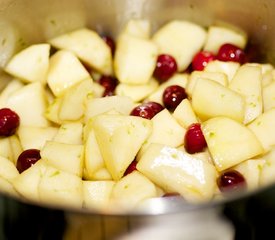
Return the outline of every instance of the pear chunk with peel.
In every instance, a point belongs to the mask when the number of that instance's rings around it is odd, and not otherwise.
[[[240,163],[246,160],[254,157],[263,153],[263,148],[260,142],[250,129],[238,122],[229,118],[223,117],[216,117],[202,123],[202,130],[210,153],[213,159],[215,165],[218,171],[222,171]]]
[[[146,140],[150,134],[152,130],[152,121],[138,117],[133,116],[111,115],[106,114],[102,114],[94,118],[93,123],[93,127],[96,138],[103,158],[107,168],[111,174],[114,180],[119,180],[123,175],[125,171],[130,164],[135,158],[137,153],[142,145]]]
[[[234,91],[229,89],[225,87],[220,84],[208,79],[200,78],[197,82],[194,88],[192,96],[192,106],[195,112],[202,121],[206,120],[210,118],[220,116],[224,116],[229,117],[238,121],[242,122],[244,118],[245,102],[243,97],[239,94]]]
[[[96,32],[86,28],[82,28],[77,30],[61,35],[49,40],[50,44],[59,49],[63,49],[71,51],[81,60],[90,66],[98,71],[103,74],[110,75],[112,72],[112,59],[111,50],[101,37]]]
[[[141,157],[137,165],[138,170],[156,184],[167,192],[176,192],[181,194],[185,199],[194,202],[210,200],[213,196],[215,190],[217,173],[215,167],[211,164],[192,155],[172,147],[170,147],[160,144],[151,144]]]
[[[39,81],[37,82],[45,83],[49,64],[50,44],[36,44],[30,46],[25,49],[14,55],[5,68],[5,71],[14,76],[19,78],[26,82],[34,82]]]

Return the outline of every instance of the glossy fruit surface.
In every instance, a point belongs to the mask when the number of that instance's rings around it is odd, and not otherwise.
[[[136,107],[131,111],[130,115],[134,116],[138,116],[147,119],[151,119],[158,113],[164,109],[164,108],[161,104],[154,102],[148,102],[141,104]]]
[[[112,37],[108,36],[102,36],[102,38],[109,47],[110,47],[112,55],[114,55],[116,46],[115,42]]]
[[[241,64],[245,62],[246,58],[244,51],[240,48],[232,44],[227,43],[227,44],[222,45],[219,50],[217,55],[217,59],[221,61],[230,61],[237,62]]]
[[[173,85],[166,88],[163,93],[163,101],[164,105],[168,110],[173,111],[180,103],[183,99],[187,98],[187,95],[185,89],[182,87],[177,85]]]
[[[200,123],[193,123],[195,124],[191,124],[187,129],[184,139],[184,146],[186,151],[191,154],[199,152],[202,152],[207,145],[206,141],[202,132]]]
[[[19,155],[19,156],[17,160],[17,165],[16,163],[17,170],[21,173],[30,167],[34,164],[41,158],[40,154],[40,150],[36,149],[28,149],[24,151]]]
[[[219,188],[221,192],[226,192],[230,191],[243,190],[246,188],[246,181],[242,174],[235,170],[229,170],[227,171],[222,173],[217,180],[217,183]]]
[[[108,96],[113,96],[115,91],[115,89],[118,83],[117,79],[111,76],[107,76],[103,75],[99,80],[99,84],[103,86],[105,89],[104,94],[103,92],[103,97]]]
[[[0,109],[0,136],[5,136],[5,137],[13,135],[16,131],[20,123],[20,119],[17,113],[12,110],[8,108],[4,108]]]
[[[202,52],[198,52],[194,57],[192,61],[192,69],[197,71],[201,71],[204,70],[204,69],[208,63],[215,60],[216,58],[216,57],[213,53],[206,51],[200,51]]]
[[[136,170],[137,170],[136,165],[137,165],[137,161],[135,159],[128,167],[125,172],[124,175],[125,176],[131,173]]]
[[[177,72],[177,64],[175,58],[170,55],[166,54],[162,54],[158,56],[155,70],[154,71],[154,77],[159,80],[157,81],[164,82],[170,78],[171,77]]]

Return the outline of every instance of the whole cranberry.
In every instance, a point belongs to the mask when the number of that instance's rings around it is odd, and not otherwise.
[[[130,115],[134,116],[138,116],[147,119],[151,119],[158,113],[164,109],[164,108],[161,104],[154,102],[146,102],[139,105],[132,110],[130,114]]]
[[[30,167],[34,164],[41,158],[40,154],[40,150],[36,149],[28,149],[24,151],[18,156],[16,167],[19,172],[20,173],[21,173]]]
[[[159,82],[163,82],[169,79],[173,74],[177,72],[177,64],[175,58],[170,55],[166,54],[162,54],[158,56],[155,70],[154,71],[154,76]]]
[[[105,90],[103,94],[103,97],[107,96],[111,96],[114,95],[114,92],[117,85],[118,84],[118,80],[115,78],[111,76],[102,75],[100,79],[99,80],[99,84],[105,88]]]
[[[112,55],[114,55],[116,46],[115,42],[112,37],[105,35],[103,36],[102,37],[102,38],[109,47],[110,47]]]
[[[8,108],[4,108],[0,109],[0,136],[5,136],[5,137],[13,135],[16,131],[20,123],[20,119],[17,113],[12,110]]]
[[[247,186],[246,181],[242,174],[239,172],[235,170],[229,170],[222,173],[217,180],[217,184],[221,192],[225,193],[231,191],[229,192],[236,191],[245,190]]]
[[[246,58],[244,51],[240,48],[232,44],[226,43],[227,44],[223,44],[220,48],[217,55],[217,59],[221,61],[228,61],[237,62],[241,64],[245,62]]]
[[[184,88],[178,85],[171,85],[164,90],[162,98],[164,105],[168,110],[172,111],[176,110],[175,109],[180,103],[183,99],[187,98],[187,96],[186,92]]]
[[[193,70],[202,71],[206,67],[209,62],[216,60],[216,56],[212,53],[207,51],[200,51],[202,52],[198,52],[194,57],[192,61],[192,68]]]
[[[207,144],[202,131],[200,123],[192,123],[187,129],[184,139],[184,146],[186,151],[191,154],[203,151]]]

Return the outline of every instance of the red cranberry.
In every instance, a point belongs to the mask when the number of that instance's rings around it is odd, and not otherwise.
[[[228,170],[230,171],[223,172],[219,177],[217,180],[218,188],[219,186],[220,191],[224,193],[230,191],[237,191],[246,189],[246,181],[242,174],[235,170]]]
[[[192,62],[192,66],[193,70],[202,71],[210,61],[214,61],[216,58],[216,57],[213,53],[206,51],[200,51],[202,52],[198,52],[194,57]]]
[[[20,123],[20,119],[17,113],[12,110],[8,108],[3,108],[1,109],[0,110],[0,136],[9,136],[13,135],[16,131]]]
[[[36,149],[30,149],[23,151],[19,156],[17,160],[17,165],[16,163],[17,170],[21,173],[30,167],[34,164],[41,158],[40,154],[40,150]]]
[[[219,50],[217,55],[217,59],[221,61],[231,61],[241,63],[241,64],[245,62],[246,58],[244,51],[240,48],[232,44],[227,43],[227,44],[222,45]]]
[[[112,55],[114,55],[116,46],[115,43],[115,41],[109,36],[102,36],[102,38],[109,47],[110,47]]]
[[[177,64],[175,58],[170,55],[166,54],[162,54],[158,56],[155,70],[154,71],[154,76],[161,82],[163,82],[170,78],[173,74],[177,72]]]
[[[184,145],[187,152],[191,154],[203,151],[203,150],[207,145],[207,144],[202,131],[201,129],[201,125],[198,123],[192,123],[187,129],[184,139]]]
[[[136,165],[137,165],[137,161],[135,159],[128,167],[125,172],[124,175],[125,176],[131,173],[136,170],[137,170]]]
[[[183,99],[187,98],[187,95],[185,89],[182,87],[177,85],[173,85],[166,88],[163,93],[163,101],[164,105],[168,110],[173,111],[180,103]]]
[[[163,106],[158,103],[154,102],[146,102],[136,107],[131,111],[130,115],[134,116],[138,116],[147,119],[151,119],[158,113],[164,109]]]
[[[107,96],[111,96],[115,94],[114,93],[116,87],[118,83],[117,79],[111,76],[107,76],[103,75],[99,80],[99,84],[103,86],[105,89],[104,94],[103,92],[103,97]]]

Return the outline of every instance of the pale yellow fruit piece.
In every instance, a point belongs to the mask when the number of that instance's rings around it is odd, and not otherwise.
[[[38,191],[40,202],[50,205],[66,207],[72,207],[77,209],[82,208],[83,200],[83,192],[82,179],[76,175],[65,172],[48,165],[38,185]]]
[[[20,141],[17,135],[13,135],[9,137],[8,137],[10,144],[12,156],[12,158],[11,158],[13,163],[16,164],[18,158],[21,153],[22,153],[23,149]]]
[[[275,81],[272,81],[271,83],[266,86],[263,87],[262,95],[263,97],[263,106],[264,112],[265,112],[275,107]]]
[[[240,163],[246,160],[254,157],[263,153],[263,148],[260,142],[250,129],[238,122],[229,118],[225,117],[217,117],[208,120],[202,123],[202,130],[210,153],[213,159],[213,161],[218,171],[222,171]]]
[[[100,36],[96,32],[86,28],[82,28],[56,37],[48,41],[54,46],[54,47],[71,51],[80,59],[87,64],[101,73],[108,75],[112,74],[112,58],[111,51],[109,47]]]
[[[104,181],[113,180],[113,179],[110,173],[107,169],[108,168],[104,167],[100,169],[93,174],[92,180],[97,180],[101,181],[102,180]]]
[[[137,171],[133,171],[133,172],[127,175],[120,180],[114,185],[111,197],[111,199],[115,204],[119,204],[123,207],[129,208],[137,206],[140,202],[146,199],[156,197],[157,193],[155,185],[145,176],[141,173]]]
[[[82,138],[83,127],[82,123],[78,122],[74,122],[72,123],[66,123],[61,125],[53,139],[53,141],[62,143],[71,144],[81,144],[83,143]]]
[[[48,127],[49,123],[44,115],[47,105],[45,93],[45,89],[43,87],[40,82],[35,82],[27,85],[14,92],[10,96],[7,101],[6,106],[13,110],[19,115],[20,119],[20,125],[23,126],[44,127]]]
[[[265,164],[265,160],[260,158],[261,159],[253,159],[247,160],[241,163],[234,167],[234,169],[241,173],[244,177],[248,188],[248,190],[253,190],[257,189],[260,185],[260,178],[264,164]]]
[[[275,114],[275,109],[273,108],[262,114],[258,117],[251,123],[247,127],[254,133],[261,143],[265,151],[267,151],[271,149],[275,144],[275,120],[274,122]]]
[[[242,96],[234,91],[227,88],[211,80],[205,79],[199,79],[196,84],[193,91],[192,100],[192,106],[194,111],[201,120],[206,120],[213,117],[220,116],[224,116],[229,117],[238,121],[242,122],[244,118],[244,112],[245,102]]]
[[[63,122],[59,117],[59,110],[62,103],[62,98],[60,97],[58,98],[56,98],[48,105],[44,114],[47,120],[48,120],[57,124],[62,124]]]
[[[41,150],[40,152],[41,158],[45,161],[50,165],[58,169],[80,177],[82,177],[83,165],[83,155],[84,151],[83,149],[83,145],[73,144],[68,144],[51,141],[48,141]]]
[[[193,123],[197,123],[198,121],[198,120],[194,112],[191,104],[189,100],[187,99],[183,99],[180,104],[177,106],[172,115],[182,127],[186,128],[192,124]]]
[[[84,160],[85,174],[85,179],[90,180],[94,179],[93,178],[94,173],[98,171],[100,169],[104,167],[105,167],[105,165],[97,140],[93,128],[89,133],[85,142],[84,149],[85,147],[85,156]]]
[[[5,194],[6,195],[14,197],[20,197],[20,196],[13,186],[12,183],[1,177],[0,178],[0,192]]]
[[[240,64],[236,62],[227,62],[216,60],[209,62],[204,69],[205,72],[218,72],[226,74],[229,83],[231,81],[239,67],[240,67]]]
[[[124,115],[129,115],[135,105],[132,99],[128,97],[122,96],[109,96],[111,97],[99,98],[88,98],[87,103],[86,101],[85,121],[86,122],[91,118],[97,115],[102,114],[111,110],[115,110]]]
[[[132,84],[146,84],[152,77],[156,62],[158,52],[156,44],[149,40],[144,39],[125,34],[118,38],[116,51],[114,61],[114,70],[116,75],[118,79],[121,83]]]
[[[181,126],[167,109],[164,109],[153,117],[151,120],[153,124],[153,127],[151,135],[149,137],[146,142],[143,146],[139,155],[143,153],[146,148],[152,143],[157,143],[162,144],[173,147],[177,147],[183,144],[185,132],[186,132],[186,129]]]
[[[210,200],[213,196],[216,184],[216,180],[217,174],[214,166],[187,153],[161,144],[151,144],[142,156],[137,165],[137,169],[155,183],[167,192],[176,192],[181,194],[188,201],[194,202]]]
[[[0,167],[1,165],[0,172],[0,177],[5,179],[6,180],[10,182],[19,175],[19,173],[16,167],[13,162],[12,163],[9,159],[0,156]]]
[[[34,44],[22,50],[11,58],[5,68],[5,71],[12,75],[21,79],[27,82],[34,82],[39,81],[37,82],[45,83],[49,64],[50,44]]]
[[[9,138],[11,137],[6,137],[4,138],[0,138],[0,147],[1,145],[0,152],[0,156],[8,159],[13,162],[13,155],[11,147]]]
[[[83,80],[82,81],[66,91],[64,95],[62,97],[62,102],[59,108],[59,112],[58,115],[60,120],[64,122],[65,121],[80,121],[81,119],[84,115],[85,109],[85,105],[88,95],[93,93],[93,80],[90,78]]]
[[[162,100],[164,90],[168,87],[173,85],[177,85],[183,87],[184,89],[187,85],[188,81],[188,75],[186,74],[182,74],[178,73],[176,74],[175,74],[165,82],[160,85],[159,86],[153,93],[148,96],[147,100],[149,101],[153,101],[159,103],[163,105],[163,98]]]
[[[15,79],[10,80],[9,82],[1,92],[0,97],[0,108],[4,108],[6,104],[7,100],[12,93],[18,90],[24,86],[24,84],[19,80],[15,78]]]
[[[208,28],[208,32],[206,42],[204,48],[204,50],[212,52],[216,54],[222,45],[228,43],[232,44],[241,48],[242,49],[244,49],[246,45],[247,41],[247,35],[244,31],[240,29],[235,27],[223,26],[211,26]]]
[[[205,42],[206,38],[206,31],[200,26],[194,23],[186,21],[175,20],[171,21],[160,28],[158,30],[152,37],[153,41],[158,45],[160,53],[169,54],[173,56],[176,60],[179,71],[183,71],[188,67],[196,53],[202,48]]]
[[[101,153],[107,168],[111,174],[114,180],[119,180],[123,175],[125,171],[130,164],[134,159],[137,153],[143,144],[151,133],[152,129],[152,122],[149,120],[143,118],[132,116],[112,115],[104,114],[96,117],[93,121],[93,127],[94,131],[99,147]]]
[[[23,126],[19,128],[18,133],[18,134],[23,150],[32,149],[42,149],[42,148],[46,142],[52,140],[57,133],[58,129],[55,127],[37,127],[27,126]]]
[[[199,79],[204,78],[215,81],[215,82],[219,83],[224,86],[228,86],[228,82],[227,75],[221,72],[215,72],[197,71],[193,71],[189,77],[187,86],[186,87],[186,92],[191,96],[193,92],[194,87]]]
[[[50,88],[55,96],[60,96],[64,94],[69,88],[83,80],[90,77],[88,72],[77,57],[71,52],[66,50],[60,50],[53,55],[50,59],[49,68],[47,78],[47,82]]]
[[[29,168],[16,177],[13,181],[13,185],[17,192],[23,196],[25,198],[31,200],[39,201],[38,189],[38,185],[41,179],[45,172],[48,165],[42,160],[39,160],[33,165]]]
[[[113,181],[83,181],[83,195],[84,203],[83,201],[84,208],[91,209],[95,209],[99,208],[108,207],[108,204],[110,204],[110,199],[111,195],[115,182]]]
[[[245,108],[244,125],[252,121],[257,117],[263,112],[262,89],[262,71],[260,67],[246,64],[240,67],[231,81],[229,85],[229,88],[235,91],[243,96],[245,100]]]
[[[264,155],[262,157],[265,161],[264,165],[262,167],[260,175],[259,184],[260,186],[264,186],[272,184],[275,182],[275,177],[274,173],[275,169],[275,148],[273,147],[272,147],[269,152],[268,152]]]
[[[122,96],[126,96],[131,98],[134,102],[140,102],[157,89],[159,85],[157,81],[153,78],[149,80],[150,81],[146,84],[136,85],[121,83],[117,86],[115,91],[116,93],[116,95]]]

